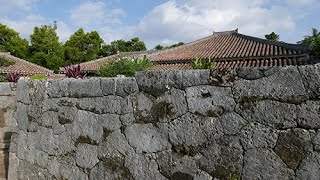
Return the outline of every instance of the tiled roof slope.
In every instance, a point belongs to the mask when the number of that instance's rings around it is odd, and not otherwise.
[[[87,72],[95,72],[100,69],[98,68],[105,63],[106,63],[107,60],[111,60],[115,58],[122,57],[131,57],[135,58],[149,54],[154,52],[156,52],[152,50],[150,51],[145,51],[127,52],[121,52],[118,54],[113,55],[105,57],[91,61],[85,62],[84,63],[80,63],[81,69],[82,71]],[[64,68],[62,67],[60,67],[59,71],[62,72],[64,72]]]
[[[159,63],[167,63],[189,61],[195,58],[213,58],[218,61],[223,60],[229,61],[238,60],[255,60],[273,58],[292,58],[303,57],[307,56],[308,52],[310,51],[309,47],[294,44],[290,44],[279,42],[275,42],[258,38],[252,37],[238,33],[238,30],[233,31],[217,32],[210,36],[190,43],[179,47],[167,50],[152,54],[148,56],[149,60]]]
[[[218,69],[230,69],[238,67],[279,67],[292,65],[295,66],[310,64],[318,62],[319,61],[309,61],[308,59],[304,58],[290,58],[286,59],[272,59],[242,60],[221,61],[216,61],[216,65]],[[182,62],[184,63],[159,63],[149,68],[149,70],[177,70],[188,69],[192,69],[191,63],[187,62]]]
[[[0,73],[8,74],[11,73],[17,73],[23,75],[31,75],[38,74],[51,75],[55,73],[53,71],[40,66],[27,61],[16,57],[11,55],[9,54],[11,53],[4,52],[0,52],[0,57],[4,58],[10,61],[14,62],[14,64],[6,67],[0,67]]]

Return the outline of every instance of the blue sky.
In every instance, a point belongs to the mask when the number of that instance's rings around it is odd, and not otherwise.
[[[239,33],[263,38],[265,34],[269,33],[273,31],[279,34],[282,41],[294,43],[302,39],[304,35],[310,34],[313,27],[320,29],[320,0],[9,0],[0,0],[0,23],[5,24],[19,32],[23,38],[28,38],[32,32],[34,26],[39,26],[45,24],[52,24],[54,20],[58,22],[58,34],[62,42],[66,41],[74,31],[82,27],[87,31],[97,30],[107,43],[116,39],[128,39],[137,36],[147,43],[148,49],[152,48],[157,44],[169,45],[180,41],[189,42],[210,35],[214,31],[224,31],[239,28]]]

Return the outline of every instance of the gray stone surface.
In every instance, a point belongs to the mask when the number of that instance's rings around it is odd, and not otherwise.
[[[250,123],[245,127],[241,130],[241,136],[240,134],[242,144],[245,149],[266,148],[274,148],[278,139],[278,132],[274,129],[261,124],[260,124],[256,122],[254,123]]]
[[[281,160],[272,150],[266,149],[251,149],[253,150],[248,150],[245,152],[244,159],[243,175],[242,178],[245,179],[250,179],[271,180],[276,180],[280,179],[285,180],[289,180],[294,179],[294,171],[288,168],[287,167]]]
[[[232,81],[226,81],[227,75],[223,77],[225,82],[218,84],[211,81],[210,75],[215,76],[219,73],[206,70],[166,71],[155,71],[139,72],[135,78],[97,78],[81,80],[71,79],[34,81],[22,80],[18,82],[17,103],[15,107],[14,92],[6,96],[0,96],[0,125],[3,131],[17,132],[16,146],[10,159],[20,163],[11,165],[16,173],[10,171],[11,175],[16,175],[17,179],[92,179],[127,179],[131,180],[168,179],[200,180],[249,179],[319,179],[320,125],[319,112],[319,65],[313,66],[274,68],[260,68],[252,69],[240,68],[228,76]],[[14,112],[16,107],[18,126],[15,130]],[[7,142],[10,135],[0,134],[3,141]]]
[[[189,105],[189,111],[193,113],[197,113],[206,116],[216,117],[220,116],[226,112],[232,111],[233,110],[235,106],[235,102],[232,95],[231,88],[218,87],[214,86],[196,86],[194,87],[186,88],[188,107]]]
[[[299,71],[300,71],[302,78],[308,93],[310,97],[320,99],[320,64],[317,64],[313,66],[302,66],[298,67]]]
[[[139,125],[141,124],[134,124],[126,128],[125,133],[125,134],[128,139],[130,145],[135,148],[136,152],[141,153],[152,153],[162,151],[171,148],[171,144],[168,141],[166,136],[160,132],[151,124]]]
[[[10,96],[13,94],[12,87],[15,85],[12,83],[1,83],[0,86],[0,96]]]
[[[247,121],[252,122],[258,122],[265,125],[275,128],[279,129],[283,129],[297,127],[297,110],[296,106],[292,104],[282,103],[276,101],[264,100],[266,101],[261,101],[254,103],[244,103],[238,106],[240,109],[237,110]]]
[[[283,68],[276,73],[270,76],[255,80],[245,80],[241,79],[236,81],[234,85],[233,90],[234,95],[237,102],[243,102],[256,100],[263,99],[267,99],[280,101],[285,102],[300,103],[308,99],[308,95],[304,86],[302,78],[297,68],[297,67],[290,66]]]
[[[209,84],[210,75],[210,71],[208,70],[194,70],[192,71],[188,70],[184,70],[182,71],[150,71],[138,72],[136,75],[136,79],[140,90],[153,95],[156,96],[160,95],[164,92],[172,88],[173,87],[179,89],[183,89],[187,87],[201,85]]]
[[[129,95],[138,91],[139,89],[139,88],[136,82],[135,78],[116,78],[115,80],[116,82],[115,87],[116,91],[116,95],[123,97],[125,97]]]
[[[95,164],[99,162],[99,160],[97,157],[98,151],[98,147],[96,146],[91,145],[87,144],[79,144],[76,150],[76,162],[79,167],[85,168],[89,168],[89,169],[93,168]]]
[[[304,180],[315,180],[319,179],[320,175],[320,156],[319,152],[311,152],[313,153],[309,153],[307,157],[303,160],[299,166],[299,168],[297,171],[297,179]]]
[[[98,97],[102,96],[102,91],[100,85],[100,79],[96,78],[92,79],[71,79],[68,86],[68,91],[69,97],[73,97],[77,98],[84,97]]]
[[[298,107],[298,123],[301,127],[313,129],[320,129],[320,102],[318,101],[306,101],[306,103],[304,103],[299,106]]]

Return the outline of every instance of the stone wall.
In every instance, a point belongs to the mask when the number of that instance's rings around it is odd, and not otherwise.
[[[11,133],[16,131],[16,128],[17,124],[15,118],[16,107],[15,104],[16,100],[15,95],[15,85],[11,83],[0,83],[0,179],[6,179],[8,170],[9,150],[10,145]]]
[[[176,180],[245,179],[320,179],[320,65],[310,66],[263,69],[238,69],[234,72],[216,72],[212,76],[208,70],[166,71],[152,71],[138,73],[135,78],[93,79],[78,80],[72,79],[40,81],[19,80],[17,94],[17,117],[19,129],[17,143],[17,155],[19,160],[17,179],[67,179],[71,180],[86,179],[96,180],[103,179],[126,179],[147,180],[172,179]]]

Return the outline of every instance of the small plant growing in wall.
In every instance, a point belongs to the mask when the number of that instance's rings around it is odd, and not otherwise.
[[[33,75],[29,78],[32,80],[36,80],[45,79],[49,78],[45,75],[41,74],[34,74],[36,75]]]
[[[65,67],[64,68],[66,77],[69,78],[75,78],[80,79],[78,78],[82,79],[86,77],[86,72],[85,74],[82,70],[81,72],[81,67],[79,63],[77,66],[70,65]]]
[[[10,82],[17,83],[19,79],[21,76],[20,74],[16,73],[12,73],[7,76],[7,81]]]
[[[199,58],[195,58],[192,62],[192,68],[195,69],[206,69],[215,70],[216,68],[216,64],[215,60],[210,58],[208,59]]]

